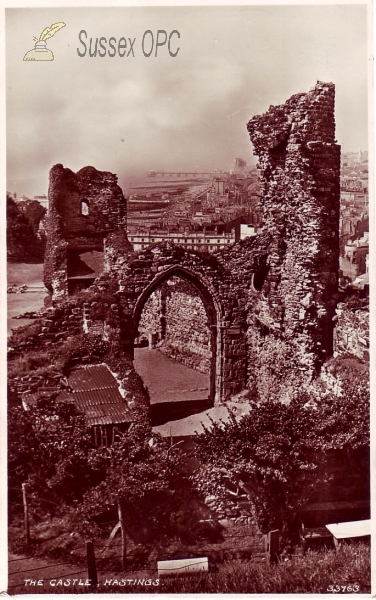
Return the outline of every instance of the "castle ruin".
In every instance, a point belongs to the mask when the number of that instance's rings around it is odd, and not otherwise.
[[[132,357],[135,341],[140,335],[141,314],[146,304],[157,313],[159,324],[165,318],[163,302],[149,301],[153,294],[161,294],[166,283],[179,280],[183,283],[175,292],[190,298],[194,289],[205,310],[196,312],[202,320],[202,336],[195,341],[197,351],[210,365],[210,401],[215,405],[248,387],[261,398],[272,397],[287,401],[295,391],[309,384],[332,353],[333,341],[333,320],[337,299],[339,254],[340,148],[335,139],[334,85],[319,82],[309,93],[295,95],[284,104],[249,120],[248,130],[255,152],[259,157],[262,187],[261,203],[263,230],[256,236],[239,242],[214,254],[186,250],[169,242],[151,246],[144,251],[134,252],[126,237],[126,203],[115,176],[87,167],[75,174],[58,164],[50,171],[48,238],[45,262],[45,282],[53,302],[91,284],[101,269],[118,282],[118,299],[121,324],[119,334],[125,348]],[[170,338],[176,335],[176,348],[185,343],[182,327],[173,328],[172,322],[179,323],[179,301],[172,288],[169,292]],[[210,357],[204,351],[210,346]]]

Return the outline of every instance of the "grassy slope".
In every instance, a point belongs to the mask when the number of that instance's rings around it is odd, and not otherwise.
[[[13,284],[18,285],[24,285],[22,284],[31,285],[33,284],[38,285],[43,285],[43,263],[38,263],[36,264],[32,263],[28,264],[24,263],[9,262],[7,265],[7,284],[8,286]]]
[[[288,561],[275,565],[251,563],[243,563],[236,561],[221,564],[215,573],[165,578],[161,579],[159,586],[129,585],[122,587],[116,584],[104,587],[103,583],[107,579],[120,581],[124,578],[156,578],[156,571],[132,571],[125,573],[116,573],[103,569],[99,574],[99,593],[252,593],[256,594],[267,593],[329,593],[329,586],[343,586],[347,589],[341,593],[370,593],[370,548],[366,544],[359,543],[341,547],[337,550],[329,550],[318,552],[309,551],[305,556],[297,556]],[[32,589],[33,593],[51,593],[50,578],[64,577],[72,573],[77,577],[85,577],[85,568],[68,565],[60,565],[58,561],[46,561],[38,559],[30,559],[20,560],[20,555],[11,557],[17,561],[10,562],[9,593],[25,593],[24,577],[44,579],[44,586]],[[53,591],[63,593],[82,593],[88,589],[67,587]],[[28,573],[16,573],[25,569]],[[48,566],[55,563],[56,567]]]

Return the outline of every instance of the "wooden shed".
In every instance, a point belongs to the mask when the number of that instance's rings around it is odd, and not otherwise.
[[[88,427],[92,430],[95,444],[108,446],[116,440],[118,434],[126,431],[133,420],[126,401],[120,393],[118,384],[114,376],[105,364],[98,365],[88,365],[77,368],[71,371],[68,377],[69,386],[71,391],[64,391],[59,394],[58,398],[72,401],[85,416]]]

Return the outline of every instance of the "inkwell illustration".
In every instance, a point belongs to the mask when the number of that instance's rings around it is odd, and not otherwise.
[[[61,28],[65,27],[66,24],[62,22],[58,22],[44,29],[39,38],[33,37],[35,42],[35,46],[33,50],[28,51],[25,55],[23,59],[25,61],[53,61],[54,57],[53,52],[46,47],[46,40],[54,36]]]

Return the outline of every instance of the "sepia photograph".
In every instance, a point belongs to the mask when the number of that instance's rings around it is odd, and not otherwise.
[[[7,416],[7,579],[0,590],[9,596],[69,594],[359,594],[371,598],[370,399],[370,244],[372,240],[373,142],[372,97],[372,24],[370,3],[185,5],[63,6],[5,7]]]

